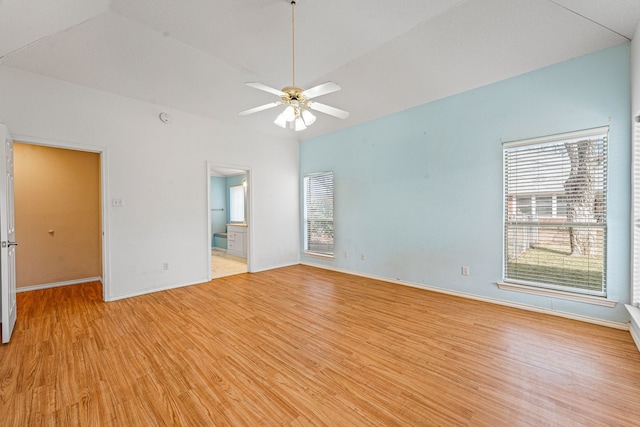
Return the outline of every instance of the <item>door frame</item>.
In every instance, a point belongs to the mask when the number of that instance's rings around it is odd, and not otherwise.
[[[99,154],[100,160],[100,188],[102,240],[102,274],[101,278],[103,291],[103,301],[107,302],[111,300],[110,273],[110,260],[108,224],[108,209],[109,205],[107,197],[107,185],[108,179],[107,166],[108,162],[107,150],[105,147],[81,144],[70,142],[18,134],[12,134],[14,141],[31,145],[36,145],[64,149],[95,153]]]
[[[2,160],[4,164],[2,172],[2,179],[3,191],[0,191],[3,205],[0,209],[0,236],[2,240],[2,256],[0,256],[0,270],[1,274],[0,283],[1,290],[0,294],[2,318],[2,344],[8,343],[12,335],[17,319],[16,276],[16,264],[15,259],[16,251],[14,203],[14,166],[13,139],[5,123],[0,123],[2,130],[0,134],[0,143],[2,143]]]
[[[211,176],[221,176],[212,174],[212,169],[231,169],[246,173],[246,183],[247,183],[245,204],[247,229],[246,247],[247,257],[247,272],[253,273],[253,253],[252,249],[253,245],[253,226],[252,179],[252,172],[250,167],[242,165],[238,165],[228,164],[211,161],[206,161],[206,186],[207,192],[206,217],[207,227],[206,249],[208,264],[208,271],[207,273],[208,281],[212,281],[212,275],[211,244],[212,234],[210,213],[211,211]]]

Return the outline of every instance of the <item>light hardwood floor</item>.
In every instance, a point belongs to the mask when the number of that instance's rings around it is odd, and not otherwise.
[[[318,425],[341,426],[530,426],[638,426],[640,418],[640,355],[627,332],[302,266],[295,266],[253,274],[241,274],[203,284],[103,304],[100,284],[92,283],[18,294],[19,319],[11,343],[0,347],[0,424],[7,426],[72,425],[139,426],[172,425],[197,426],[299,426]]]

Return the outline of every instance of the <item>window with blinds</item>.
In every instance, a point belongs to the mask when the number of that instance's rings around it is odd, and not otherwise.
[[[323,173],[309,174],[304,177],[304,248],[305,252],[325,255],[333,255],[334,232],[333,223],[333,212],[334,208],[333,197],[333,172],[325,172]]]
[[[632,183],[633,187],[633,231],[632,235],[633,243],[633,254],[632,303],[636,306],[640,306],[640,116],[635,117],[633,141],[633,179]]]
[[[231,186],[229,189],[230,195],[229,204],[230,222],[238,222],[242,223],[245,222],[245,190],[244,185],[238,185],[236,186]]]
[[[508,282],[600,296],[606,296],[607,169],[607,142],[608,128],[604,127],[541,138],[504,143],[504,281]]]

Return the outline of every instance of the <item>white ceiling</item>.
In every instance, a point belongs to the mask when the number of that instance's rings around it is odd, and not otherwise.
[[[306,130],[292,135],[301,140],[343,128],[628,41],[632,37],[640,19],[640,0],[298,0],[296,7],[296,85],[306,88],[331,80],[341,85],[343,90],[317,99],[321,102],[352,112],[345,121],[318,113],[318,121]],[[275,109],[241,117],[236,112],[277,100],[275,96],[243,85],[253,80],[278,89],[291,84],[291,0],[55,0],[0,0],[0,64],[152,103],[163,105],[276,135],[291,136],[294,131],[279,129],[272,122],[279,111]]]

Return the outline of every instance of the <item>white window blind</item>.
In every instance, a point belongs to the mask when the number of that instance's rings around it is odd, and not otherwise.
[[[334,208],[333,187],[333,172],[325,172],[323,173],[309,174],[304,177],[304,219],[305,223],[304,238],[304,250],[307,252],[328,255],[333,255],[334,232],[333,225],[333,212]]]
[[[607,139],[608,127],[521,141],[504,143],[504,281],[509,282],[601,296],[606,296],[606,261]]]
[[[633,147],[633,179],[632,183],[633,187],[633,231],[632,235],[633,243],[633,274],[632,303],[638,307],[640,304],[640,116],[637,116],[634,124]]]
[[[230,222],[245,222],[245,194],[243,185],[238,185],[230,187],[230,197],[229,201],[230,207]]]

